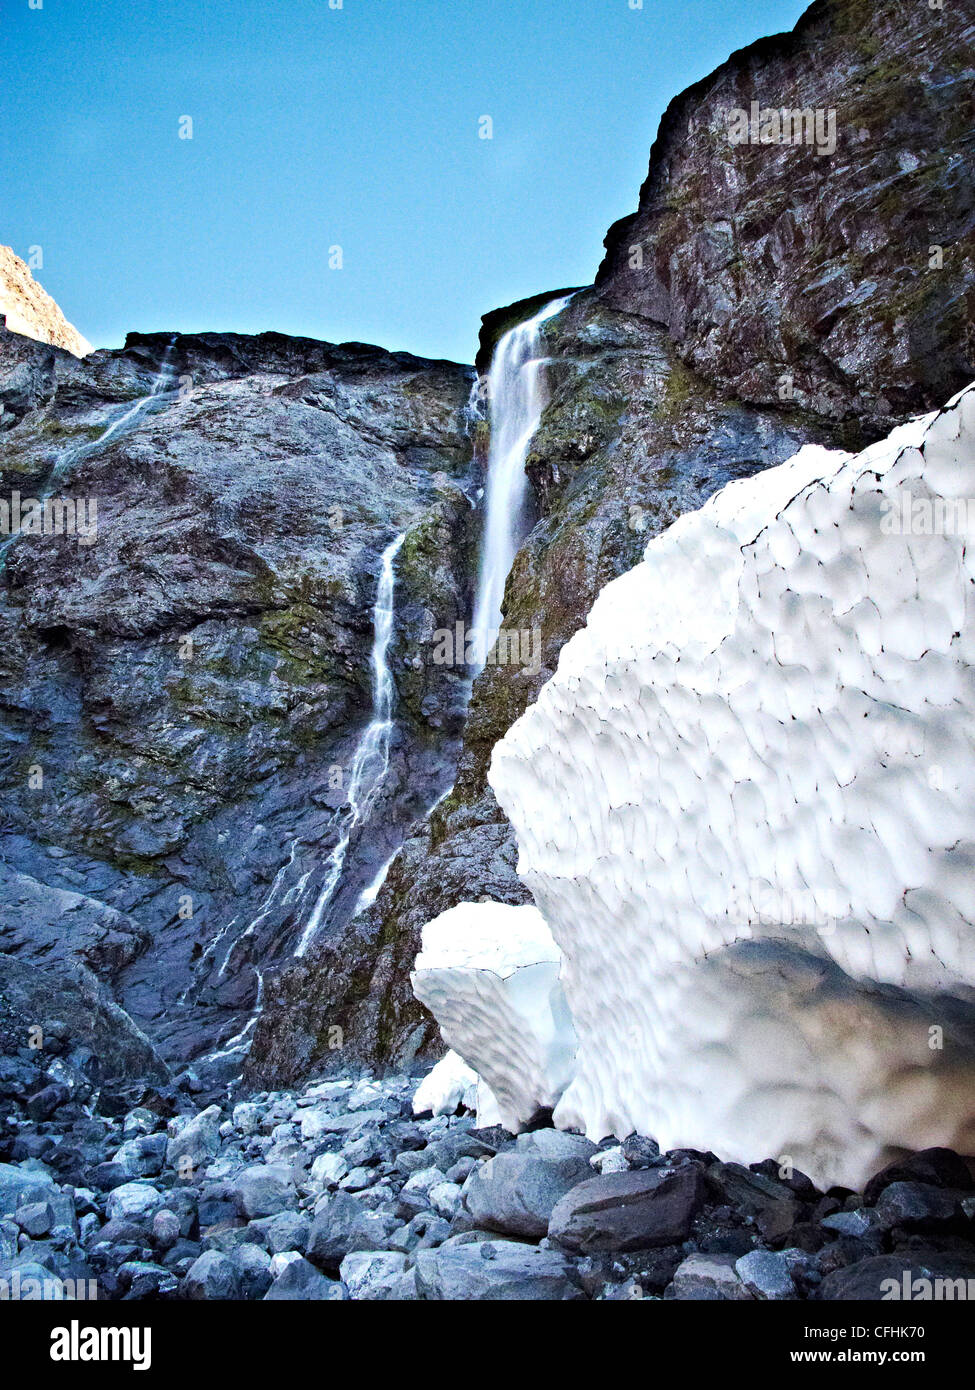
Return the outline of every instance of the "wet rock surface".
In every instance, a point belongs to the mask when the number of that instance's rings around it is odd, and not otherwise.
[[[257,1001],[260,977],[289,959],[317,897],[329,852],[342,832],[351,759],[371,708],[369,659],[380,554],[396,534],[406,532],[397,563],[391,666],[397,691],[390,769],[376,813],[350,847],[347,872],[322,929],[326,937],[350,917],[361,891],[449,781],[466,698],[463,675],[426,659],[434,631],[466,610],[473,566],[472,453],[466,414],[472,370],[355,344],[337,346],[279,335],[130,335],[124,350],[92,352],[85,360],[0,330],[0,396],[5,404],[0,486],[5,498],[69,498],[96,510],[93,535],[19,533],[5,547],[0,567],[2,783],[0,949],[28,962],[79,959],[97,972],[116,999],[176,1063],[231,1043],[216,1068],[239,1072],[244,1047],[235,1043]]]

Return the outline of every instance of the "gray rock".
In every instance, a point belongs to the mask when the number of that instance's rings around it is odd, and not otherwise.
[[[0,1286],[10,1290],[9,1297],[11,1301],[32,1301],[42,1299],[46,1301],[61,1301],[64,1297],[65,1289],[61,1278],[36,1259],[25,1255],[0,1265]]]
[[[290,1250],[305,1251],[310,1231],[310,1219],[306,1214],[292,1211],[282,1211],[272,1216],[252,1221],[247,1229],[258,1237],[260,1241],[272,1255]]]
[[[400,1172],[410,1175],[435,1165],[431,1165],[430,1157],[425,1148],[421,1150],[410,1150],[397,1154],[394,1161],[396,1167]]]
[[[326,1185],[336,1183],[348,1172],[349,1164],[342,1154],[333,1152],[320,1155],[313,1160],[310,1170],[310,1176],[312,1180]]]
[[[262,1299],[274,1282],[270,1270],[271,1257],[268,1253],[253,1243],[245,1243],[236,1249],[230,1257],[239,1272],[241,1295],[244,1299]]]
[[[961,1193],[918,1182],[895,1181],[884,1188],[878,1197],[874,1209],[878,1224],[884,1229],[902,1228],[906,1230],[935,1234],[959,1223]]]
[[[161,1121],[159,1116],[153,1111],[146,1107],[137,1107],[126,1114],[123,1124],[123,1138],[127,1141],[142,1135],[147,1135],[153,1133],[160,1127]]]
[[[146,1244],[148,1239],[148,1219],[136,1221],[120,1218],[116,1218],[93,1230],[87,1242],[89,1248],[102,1244],[133,1244],[139,1246]]]
[[[131,1181],[116,1187],[109,1195],[106,1201],[106,1212],[110,1220],[121,1220],[148,1221],[165,1199],[151,1183],[144,1181]]]
[[[549,1226],[549,1236],[563,1247],[586,1254],[602,1251],[629,1251],[678,1244],[687,1238],[692,1220],[704,1201],[703,1175],[699,1166],[691,1163],[676,1169],[651,1169],[600,1176],[578,1184],[560,1200],[553,1210]]]
[[[0,1263],[4,1263],[15,1258],[18,1252],[20,1231],[15,1221],[0,1218]],[[93,1218],[97,1225],[97,1217]]]
[[[440,1301],[557,1301],[582,1299],[584,1295],[576,1280],[572,1263],[560,1252],[509,1241],[490,1240],[463,1244],[450,1244],[416,1254],[415,1275],[417,1292],[420,1299]]]
[[[219,1129],[221,1113],[218,1106],[212,1105],[185,1122],[171,1122],[165,1162],[182,1174],[196,1173],[203,1168],[219,1153],[220,1147]]]
[[[783,1253],[758,1250],[754,1250],[737,1259],[735,1266],[736,1273],[747,1290],[757,1299],[774,1300],[795,1299],[796,1293],[788,1261]]]
[[[306,1141],[314,1141],[328,1134],[354,1134],[368,1125],[384,1121],[388,1118],[383,1110],[364,1110],[353,1113],[335,1113],[326,1108],[304,1111],[301,1117],[301,1128],[302,1138]]]
[[[482,1138],[463,1128],[455,1128],[443,1137],[432,1141],[427,1147],[425,1151],[427,1165],[435,1166],[445,1172],[461,1159],[476,1159],[492,1157],[496,1150]]]
[[[632,1133],[623,1140],[622,1145],[623,1155],[630,1167],[635,1168],[651,1167],[659,1157],[659,1145],[652,1139]]]
[[[419,1248],[431,1248],[444,1242],[451,1235],[451,1226],[447,1221],[432,1212],[423,1212],[412,1218],[406,1225],[396,1228],[389,1234],[386,1243],[390,1249],[408,1254]]]
[[[53,962],[39,966],[0,952],[0,1023],[7,1035],[26,1039],[29,1029],[40,1020],[55,1018],[62,1020],[74,1045],[85,1047],[96,1061],[100,1082],[136,1079],[161,1084],[169,1080],[168,1069],[146,1037],[112,997],[108,988],[80,961]]]
[[[463,1203],[475,1224],[490,1230],[537,1240],[547,1233],[554,1208],[574,1187],[592,1177],[589,1160],[596,1147],[580,1137],[551,1130],[520,1136],[514,1149],[499,1154],[480,1165],[471,1173],[463,1188]]]
[[[918,1183],[970,1192],[975,1188],[975,1182],[963,1158],[953,1151],[942,1148],[928,1148],[893,1162],[873,1176],[864,1188],[864,1203],[868,1206],[874,1205],[885,1188],[896,1182]]]
[[[671,1297],[681,1300],[724,1301],[738,1301],[749,1300],[752,1296],[739,1277],[736,1268],[736,1258],[732,1255],[695,1253],[684,1260],[678,1268],[669,1291]]]
[[[114,1155],[111,1161],[120,1167],[129,1178],[150,1177],[157,1176],[162,1172],[167,1150],[167,1136],[162,1133],[154,1133],[135,1137],[125,1142]]]
[[[380,1224],[365,1211],[354,1197],[340,1190],[328,1198],[325,1204],[316,1214],[312,1223],[305,1252],[309,1260],[321,1268],[330,1272],[337,1272],[345,1256],[355,1251],[370,1251],[383,1248],[385,1236]]]
[[[967,1295],[975,1285],[975,1257],[947,1252],[913,1249],[899,1254],[875,1255],[833,1271],[824,1278],[815,1297],[822,1301],[866,1301],[917,1299],[928,1301],[936,1295],[935,1280],[950,1281],[942,1286],[941,1301]],[[966,1281],[960,1287],[953,1283],[957,1280]]]
[[[16,1222],[24,1233],[34,1239],[41,1239],[50,1233],[53,1227],[55,1220],[54,1208],[49,1201],[27,1203],[17,1209],[15,1216]]]
[[[363,1166],[358,1166],[353,1169],[340,1180],[339,1185],[342,1189],[351,1192],[363,1191],[371,1187],[377,1182],[378,1174],[375,1169]]]
[[[390,1289],[405,1272],[407,1263],[405,1255],[391,1251],[375,1252],[360,1251],[350,1253],[341,1261],[340,1272],[341,1281],[345,1284],[351,1300],[378,1300],[387,1298]]]
[[[22,1205],[29,1202],[49,1200],[57,1190],[51,1178],[45,1170],[25,1169],[9,1164],[0,1163],[0,1215],[11,1215]]]
[[[821,1226],[840,1235],[859,1238],[867,1234],[878,1225],[871,1209],[858,1209],[837,1212],[822,1218],[820,1222]]]
[[[432,1208],[437,1214],[447,1220],[451,1219],[461,1204],[461,1188],[453,1182],[440,1182],[430,1189],[429,1196],[429,1201]]]
[[[116,1274],[119,1284],[129,1298],[136,1299],[152,1299],[173,1294],[178,1286],[178,1281],[172,1271],[150,1261],[125,1261],[118,1267]]]
[[[528,1155],[549,1162],[569,1162],[582,1159],[588,1160],[599,1151],[598,1146],[584,1136],[552,1128],[543,1128],[518,1135],[510,1147],[506,1147],[504,1151]]]
[[[263,1119],[264,1113],[261,1106],[253,1103],[243,1102],[234,1107],[232,1115],[232,1121],[234,1128],[244,1135],[253,1135],[259,1132]]]
[[[462,1185],[477,1165],[477,1160],[471,1157],[462,1157],[447,1169],[445,1175],[450,1182]]]
[[[259,1164],[246,1168],[233,1180],[230,1190],[230,1197],[240,1214],[249,1219],[272,1216],[295,1205],[297,1197],[291,1178],[290,1170],[283,1166]]]
[[[766,1240],[772,1241],[786,1236],[800,1216],[801,1206],[794,1194],[784,1183],[735,1163],[716,1163],[707,1168],[707,1184],[723,1202],[753,1219],[756,1227]]]
[[[381,1296],[384,1301],[417,1301],[418,1295],[415,1270],[411,1268],[394,1278]]]
[[[239,1298],[241,1283],[240,1275],[234,1263],[224,1254],[216,1250],[207,1250],[194,1262],[187,1273],[183,1286],[184,1297],[194,1300],[229,1300]]]
[[[439,1168],[432,1166],[415,1171],[407,1180],[400,1191],[397,1207],[397,1213],[403,1220],[409,1220],[415,1215],[431,1207],[430,1191],[444,1181],[444,1174]]]
[[[176,1213],[166,1207],[156,1211],[152,1219],[152,1233],[153,1239],[158,1249],[165,1251],[171,1248],[181,1236],[181,1225],[180,1220]]]
[[[341,1284],[328,1279],[304,1258],[300,1257],[290,1263],[276,1278],[264,1296],[264,1301],[319,1301],[341,1299],[345,1296]]]

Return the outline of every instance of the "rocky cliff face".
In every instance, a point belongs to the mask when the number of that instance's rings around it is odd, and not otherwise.
[[[807,442],[859,447],[923,406],[936,405],[975,375],[972,138],[971,20],[961,11],[882,4],[869,12],[848,0],[817,0],[792,33],[752,45],[673,102],[661,126],[637,213],[611,229],[599,279],[544,329],[552,353],[551,396],[528,461],[539,518],[517,558],[506,588],[505,627],[540,632],[541,667],[490,665],[476,680],[454,790],[407,840],[373,906],[356,919],[354,938],[329,945],[271,981],[247,1068],[263,1084],[286,1082],[337,1061],[399,1062],[436,1041],[436,1027],[412,997],[407,976],[424,922],[462,901],[524,902],[528,896],[515,871],[515,839],[485,780],[491,749],[552,674],[562,645],[584,622],[598,590],[637,561],[648,539],[729,481],[782,462]],[[753,99],[762,108],[812,109],[811,145],[731,143],[735,109],[751,117]],[[483,371],[499,334],[556,295],[552,291],[486,316],[478,362]],[[330,1052],[328,1028],[345,1029],[346,1051]]]
[[[28,265],[8,247],[0,245],[0,315],[5,315],[7,330],[38,341],[59,347],[80,358],[92,351],[92,346],[65,318],[58,305],[34,279]]]
[[[975,247],[975,175],[973,148],[975,16],[966,4],[939,9],[887,0],[867,8],[856,0],[816,0],[791,34],[766,39],[734,55],[713,74],[674,100],[663,118],[637,213],[610,228],[597,284],[606,304],[663,323],[680,358],[723,390],[749,402],[776,405],[786,384],[795,402],[832,421],[858,417],[871,437],[904,414],[939,406],[975,375]],[[803,143],[773,143],[787,132]]]
[[[435,628],[467,611],[473,559],[472,458],[466,415],[472,369],[355,344],[339,346],[275,335],[130,336],[123,351],[93,353],[82,361],[5,331],[0,334],[0,399],[4,406],[0,490],[8,537],[0,537],[2,810],[0,942],[26,963],[79,958],[114,988],[116,998],[173,1061],[207,1051],[240,1031],[257,998],[260,973],[290,956],[320,888],[327,854],[344,828],[350,762],[371,704],[369,658],[380,554],[395,535],[407,535],[397,562],[396,617],[390,660],[399,693],[385,795],[367,833],[350,843],[347,875],[322,932],[348,916],[360,891],[450,780],[467,691],[460,674],[419,659]],[[60,511],[30,523],[29,499],[58,501]]]

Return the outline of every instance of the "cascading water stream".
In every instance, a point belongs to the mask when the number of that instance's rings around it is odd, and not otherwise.
[[[561,312],[571,295],[551,302],[535,316],[505,333],[498,342],[491,363],[488,381],[490,439],[485,496],[485,517],[478,584],[472,628],[480,667],[497,638],[502,619],[501,607],[507,576],[528,528],[527,506],[528,486],[525,464],[531,441],[539,425],[545,402],[541,326]]]
[[[101,450],[114,437],[123,431],[130,423],[138,418],[164,389],[165,385],[171,380],[170,361],[177,335],[173,334],[167,345],[149,394],[137,400],[125,409],[105,430],[98,438],[70,449],[59,459],[52,469],[41,495],[36,500],[42,508],[52,497],[55,491],[73,465]],[[24,531],[22,526],[0,541],[0,571],[4,566],[8,550]]]
[[[405,539],[405,533],[399,536],[384,550],[374,610],[374,637],[371,657],[372,675],[373,716],[357,747],[349,779],[348,802],[351,812],[344,829],[328,860],[325,880],[294,953],[296,957],[303,956],[320,927],[340,882],[353,832],[357,826],[367,819],[388,772],[390,741],[393,726],[392,713],[395,689],[387,658],[394,622],[395,559]]]

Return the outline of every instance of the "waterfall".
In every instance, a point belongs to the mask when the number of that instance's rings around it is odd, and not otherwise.
[[[353,831],[367,818],[385,779],[389,765],[390,738],[393,726],[392,713],[395,689],[387,658],[394,625],[394,561],[405,539],[405,533],[398,536],[383,552],[374,611],[374,636],[371,656],[373,715],[357,746],[350,774],[347,802],[351,812],[344,829],[328,859],[325,881],[294,953],[296,957],[303,956],[320,927],[325,913],[339,885]]]
[[[493,353],[488,380],[490,435],[481,560],[472,628],[481,665],[495,641],[502,620],[501,607],[506,581],[518,549],[528,529],[528,481],[524,465],[545,404],[543,368],[546,360],[541,356],[541,326],[564,309],[571,296],[552,301],[535,316],[503,334]]]

